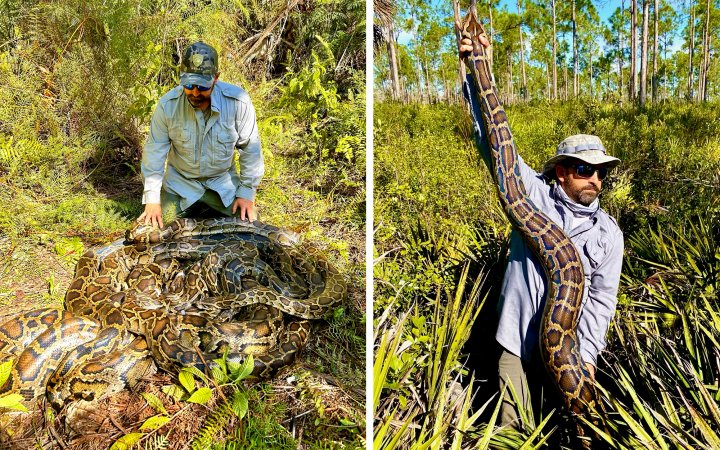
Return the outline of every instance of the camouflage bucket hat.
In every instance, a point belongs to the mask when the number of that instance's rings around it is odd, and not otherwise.
[[[203,42],[197,42],[188,46],[183,53],[180,69],[180,83],[184,85],[195,84],[206,87],[211,87],[215,75],[218,71],[218,56],[216,50],[209,45]]]
[[[594,135],[578,134],[569,137],[562,141],[557,147],[556,155],[547,161],[543,170],[543,174],[551,177],[556,165],[567,159],[576,159],[592,165],[604,165],[609,168],[617,166],[621,161],[617,158],[606,154],[606,150],[600,138]]]

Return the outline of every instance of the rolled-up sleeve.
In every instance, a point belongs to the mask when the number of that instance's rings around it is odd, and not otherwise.
[[[142,155],[141,170],[144,181],[143,204],[151,203],[160,204],[160,195],[167,156],[171,146],[168,130],[167,117],[163,108],[162,104],[158,104],[152,116],[149,132]]]
[[[617,304],[617,294],[621,272],[624,247],[623,233],[617,228],[615,234],[607,236],[607,243],[610,247],[605,257],[591,277],[587,301],[583,308],[579,321],[578,334],[583,361],[597,366],[597,355],[606,347],[606,337],[609,325],[614,316]]]
[[[236,197],[254,201],[257,188],[264,174],[264,163],[259,136],[255,110],[249,98],[243,98],[238,106],[236,117],[236,129],[239,135],[236,145],[239,155],[239,172],[235,175],[236,179],[235,185],[237,186]]]

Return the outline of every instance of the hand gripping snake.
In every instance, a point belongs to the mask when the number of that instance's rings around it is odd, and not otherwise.
[[[602,406],[601,400],[591,379],[583,367],[578,338],[576,332],[582,302],[585,278],[582,263],[576,247],[559,227],[537,207],[527,195],[520,172],[517,153],[505,111],[500,103],[496,87],[492,79],[489,61],[484,47],[480,42],[480,37],[486,34],[478,19],[473,5],[461,25],[461,36],[473,42],[473,53],[467,57],[467,64],[475,87],[491,151],[492,173],[504,211],[512,224],[520,233],[526,244],[542,263],[547,281],[546,299],[540,327],[540,349],[544,365],[562,396],[566,407],[574,416],[586,415]],[[583,445],[589,448],[590,440],[582,439]],[[579,435],[584,435],[583,427],[578,426]]]
[[[265,224],[243,222],[233,218],[203,220],[179,219],[158,230],[137,224],[127,232],[124,244],[114,244],[99,251],[89,250],[80,259],[65,298],[65,310],[49,308],[20,313],[0,324],[0,361],[14,360],[10,380],[0,388],[0,392],[19,392],[28,406],[44,393],[56,409],[77,399],[92,403],[135,382],[154,370],[155,364],[171,372],[190,365],[203,370],[224,354],[228,361],[240,362],[252,353],[255,363],[252,375],[258,378],[272,377],[278,369],[291,363],[308,338],[310,319],[318,319],[328,314],[344,299],[346,288],[342,275],[323,258],[308,253],[311,249],[298,246],[295,235]],[[284,315],[297,316],[285,324]]]

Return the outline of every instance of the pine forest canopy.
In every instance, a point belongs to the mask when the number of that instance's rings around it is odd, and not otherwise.
[[[494,74],[502,99],[508,103],[533,100],[569,100],[577,97],[606,101],[632,101],[642,104],[672,99],[684,99],[688,101],[709,101],[717,98],[720,66],[714,57],[720,31],[720,6],[716,0],[478,0],[476,8],[490,35]],[[376,21],[384,30],[385,43],[376,49],[375,80],[379,98],[426,102],[457,100],[459,95],[458,61],[453,28],[452,1],[398,0],[392,23]],[[470,1],[461,1],[461,9],[467,9]]]

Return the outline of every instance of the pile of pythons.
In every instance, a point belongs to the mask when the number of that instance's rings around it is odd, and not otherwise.
[[[0,392],[19,392],[28,406],[44,395],[57,410],[74,400],[91,404],[136,382],[159,367],[172,373],[191,365],[201,370],[223,355],[230,361],[242,361],[252,353],[255,364],[252,377],[269,378],[280,368],[293,362],[297,353],[307,342],[311,319],[318,319],[333,311],[345,298],[346,284],[336,269],[310,248],[299,245],[294,234],[260,222],[245,222],[233,217],[203,220],[177,219],[161,230],[136,223],[127,233],[125,240],[102,249],[87,251],[79,260],[62,309],[49,308],[20,313],[0,324],[0,362],[13,360],[11,376]]]

